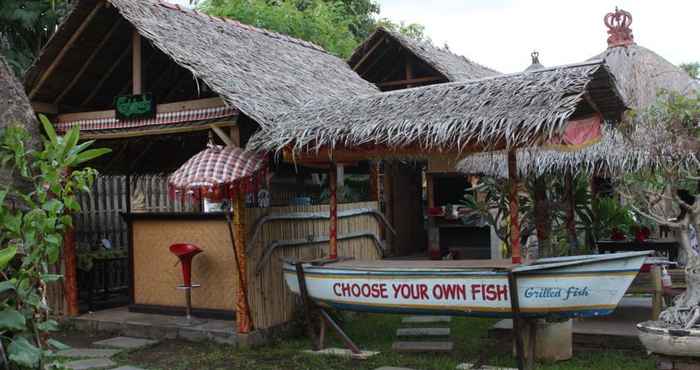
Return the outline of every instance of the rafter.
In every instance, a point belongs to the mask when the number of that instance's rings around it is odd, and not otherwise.
[[[82,77],[85,72],[97,55],[101,52],[103,48],[111,38],[117,30],[123,23],[122,17],[118,19],[102,40],[92,52],[81,68],[78,72],[59,96],[54,100],[54,104],[59,104],[75,85]]]
[[[353,70],[357,71],[357,70],[369,57],[385,40],[387,36],[383,36],[367,51],[369,52],[365,53],[363,57],[353,66]]]
[[[72,35],[45,71],[41,75],[38,81],[30,91],[29,94],[30,99],[34,97],[38,91],[44,84],[48,78],[54,71],[63,59],[68,51],[79,38],[95,16],[96,16],[100,9],[104,7],[105,2],[101,1],[96,4],[95,8],[91,11],[78,28]]]
[[[114,71],[124,60],[131,52],[131,45],[129,44],[120,55],[117,59],[110,67],[108,70],[102,77],[95,86],[89,95],[82,101],[81,106],[84,106],[88,103],[92,101],[95,96],[99,91],[109,77],[111,77]]]

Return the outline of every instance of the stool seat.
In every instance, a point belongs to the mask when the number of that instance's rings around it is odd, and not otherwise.
[[[183,258],[190,257],[190,258],[202,252],[200,248],[194,245],[186,243],[177,243],[179,244],[174,244],[169,247],[170,252],[181,259]]]

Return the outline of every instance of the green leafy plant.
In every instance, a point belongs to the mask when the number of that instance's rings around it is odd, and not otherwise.
[[[11,184],[4,184],[0,192],[0,271],[0,330],[2,334],[0,349],[0,361],[20,368],[44,368],[53,351],[65,347],[58,342],[48,338],[49,333],[58,329],[58,323],[51,318],[47,298],[47,284],[57,281],[62,277],[51,272],[50,267],[59,261],[64,232],[72,226],[71,213],[79,211],[80,207],[75,197],[76,193],[89,191],[97,172],[90,168],[77,169],[85,163],[106,153],[110,149],[89,149],[93,141],[79,143],[79,132],[77,128],[72,129],[64,136],[57,135],[49,121],[42,116],[41,121],[47,137],[41,151],[30,150],[25,146],[30,134],[21,126],[10,126],[5,128],[0,137],[0,163],[15,176],[27,183],[27,189],[17,189]]]

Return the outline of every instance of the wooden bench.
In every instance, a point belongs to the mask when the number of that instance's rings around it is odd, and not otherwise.
[[[652,320],[657,319],[664,306],[664,299],[667,298],[669,305],[671,299],[685,290],[686,286],[684,269],[667,269],[672,279],[672,288],[664,288],[662,285],[661,266],[653,266],[649,272],[640,272],[634,280],[625,294],[652,294]]]

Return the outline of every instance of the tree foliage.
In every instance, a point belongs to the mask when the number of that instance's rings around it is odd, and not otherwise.
[[[78,143],[79,137],[78,129],[74,128],[64,136],[58,136],[46,118],[41,116],[43,126],[48,137],[41,152],[29,149],[25,146],[30,134],[21,126],[11,125],[3,130],[0,140],[0,163],[30,184],[31,190],[13,189],[11,184],[4,184],[0,191],[0,315],[0,365],[12,364],[11,368],[45,368],[47,359],[53,355],[53,351],[64,347],[59,343],[47,338],[49,333],[58,329],[58,323],[51,319],[47,298],[47,284],[59,280],[61,276],[51,272],[50,267],[58,263],[63,242],[63,233],[73,225],[70,213],[80,211],[80,206],[75,197],[78,192],[88,192],[96,175],[96,170],[85,168],[69,172],[69,168],[76,168],[88,161],[106,153],[109,149],[88,149],[92,142]]]
[[[333,54],[345,59],[373,31],[379,26],[405,33],[409,38],[424,39],[424,26],[414,24],[394,23],[387,19],[375,19],[379,12],[379,5],[373,0],[204,0],[198,4],[199,9],[211,15],[222,16],[238,20],[244,23],[282,33],[317,44]]]
[[[700,62],[696,62],[692,63],[684,63],[679,66],[688,73],[692,78],[696,79],[700,79]]]
[[[69,8],[72,0],[1,0],[0,5],[0,54],[4,55],[18,76],[29,66],[55,30],[61,18]]]

